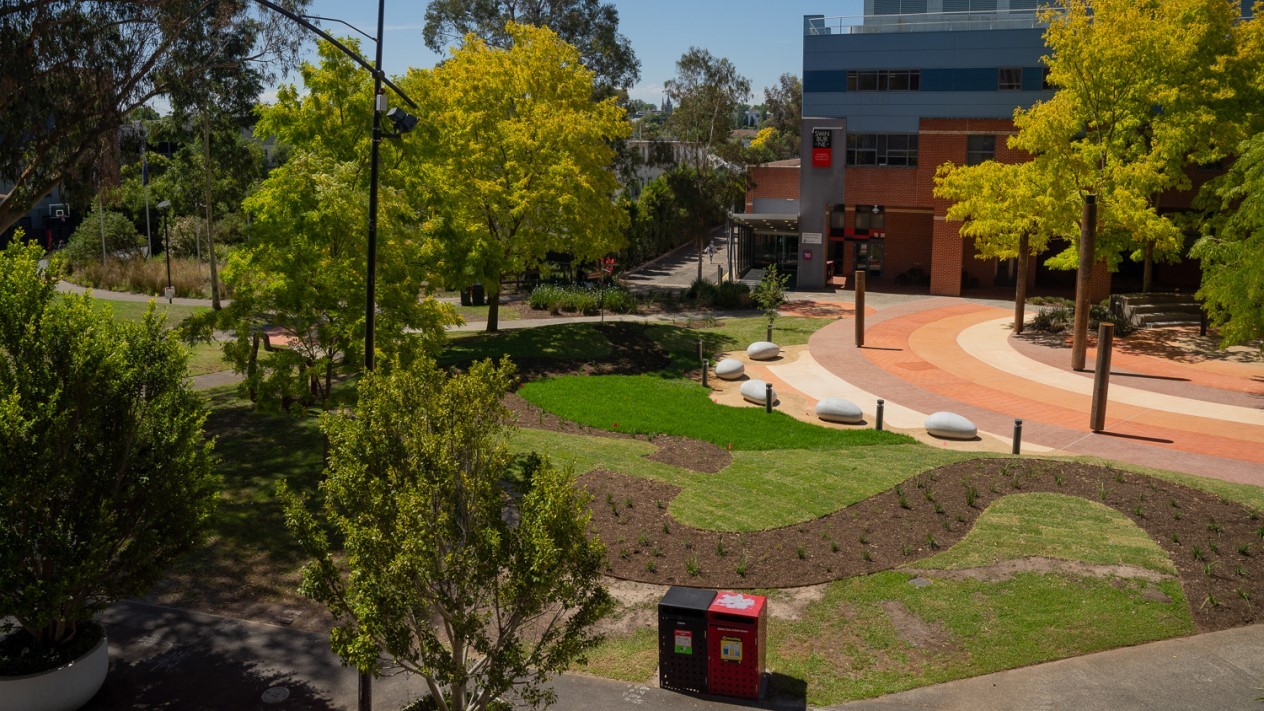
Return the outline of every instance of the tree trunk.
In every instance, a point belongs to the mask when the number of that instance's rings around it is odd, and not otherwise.
[[[700,237],[697,241],[697,281],[701,281],[703,277],[702,267],[704,247],[703,246],[705,239]]]
[[[246,373],[249,395],[249,399],[253,405],[256,401],[256,380],[258,353],[261,338],[261,334],[256,330],[253,334],[250,354],[248,358]]]
[[[498,332],[498,316],[499,296],[500,290],[498,284],[495,290],[487,290],[488,312],[486,332],[491,333]]]
[[[1078,372],[1085,369],[1090,301],[1090,290],[1095,251],[1096,217],[1096,206],[1095,195],[1089,193],[1084,199],[1079,250],[1079,265],[1077,275],[1076,299],[1074,317],[1072,352],[1072,368]]]
[[[1027,276],[1030,246],[1030,236],[1025,232],[1020,235],[1016,267],[1015,304],[1014,326],[1013,330],[1015,334],[1022,334],[1025,318],[1025,302],[1027,290]]]
[[[204,114],[204,164],[206,217],[208,236],[208,260],[210,267],[212,309],[217,311],[222,308],[219,297],[219,293],[216,258],[213,239],[212,171],[211,163],[209,115]]]
[[[1142,291],[1144,293],[1150,293],[1152,287],[1154,248],[1154,243],[1147,242],[1144,246],[1144,261]]]

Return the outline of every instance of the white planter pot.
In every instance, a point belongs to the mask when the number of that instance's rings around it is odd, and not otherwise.
[[[108,642],[104,633],[99,643],[77,660],[58,668],[36,674],[14,677],[0,677],[0,711],[75,711],[87,703],[103,685],[108,671]]]

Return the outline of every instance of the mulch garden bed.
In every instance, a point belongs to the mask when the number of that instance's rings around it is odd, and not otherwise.
[[[899,486],[827,516],[793,526],[749,533],[723,533],[694,529],[677,522],[667,510],[679,489],[669,484],[598,469],[584,475],[579,482],[593,495],[591,529],[607,545],[608,575],[648,583],[720,588],[782,588],[809,585],[901,567],[931,555],[960,541],[986,506],[1007,494],[1047,492],[1078,496],[1110,506],[1129,517],[1165,550],[1175,563],[1198,630],[1207,632],[1262,620],[1257,604],[1264,601],[1264,518],[1246,507],[1176,483],[1110,468],[1069,461],[983,459],[953,464],[923,473]]]

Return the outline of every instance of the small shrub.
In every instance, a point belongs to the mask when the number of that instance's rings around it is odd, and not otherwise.
[[[648,573],[653,574],[657,572],[657,568],[655,562],[651,560],[646,563],[645,569]]]
[[[662,529],[664,534],[671,535],[671,530],[670,525],[666,520],[662,524]]]
[[[1237,550],[1239,554],[1245,557],[1250,557],[1251,553],[1251,543],[1245,543],[1238,546]]]
[[[1195,545],[1192,549],[1192,555],[1195,560],[1201,561],[1205,561],[1205,555],[1203,551],[1199,546]]]
[[[1180,545],[1180,538],[1178,532],[1171,532],[1171,540],[1173,544]]]
[[[805,547],[802,545],[798,545],[796,548],[796,553],[797,557],[801,560],[806,560],[807,554]]]
[[[701,569],[696,557],[691,557],[686,563],[686,572],[692,577],[696,577],[701,573]]]
[[[652,557],[662,557],[663,553],[661,548],[656,544],[651,548],[650,553]]]
[[[840,548],[840,547],[837,542],[832,541],[831,544],[831,552],[835,553],[839,552]]]
[[[747,570],[747,563],[744,555],[739,561],[735,568],[735,572],[741,577],[745,577]]]
[[[906,543],[901,544],[901,552],[904,557],[908,557],[911,552],[911,547]]]
[[[975,507],[978,496],[978,491],[976,487],[972,485],[968,485],[966,493],[966,502],[969,507]]]
[[[940,548],[936,540],[932,534],[928,534],[927,539],[927,543],[930,549],[934,550]]]
[[[866,548],[863,552],[863,559],[867,562],[872,562],[873,558],[869,550]]]
[[[646,534],[643,533],[638,536],[638,545],[642,547],[648,546],[650,543],[650,537]]]
[[[863,533],[859,536],[859,542],[863,545],[869,545],[870,539],[867,532]]]
[[[723,545],[723,541],[721,538],[716,545],[716,555],[721,558],[725,557],[727,555],[727,551]]]

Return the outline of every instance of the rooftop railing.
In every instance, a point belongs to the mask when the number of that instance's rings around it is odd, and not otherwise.
[[[1043,28],[1047,26],[1036,11],[1028,9],[979,12],[970,11],[908,14],[892,14],[805,18],[805,35],[812,36],[822,35],[946,31],[963,31]]]

